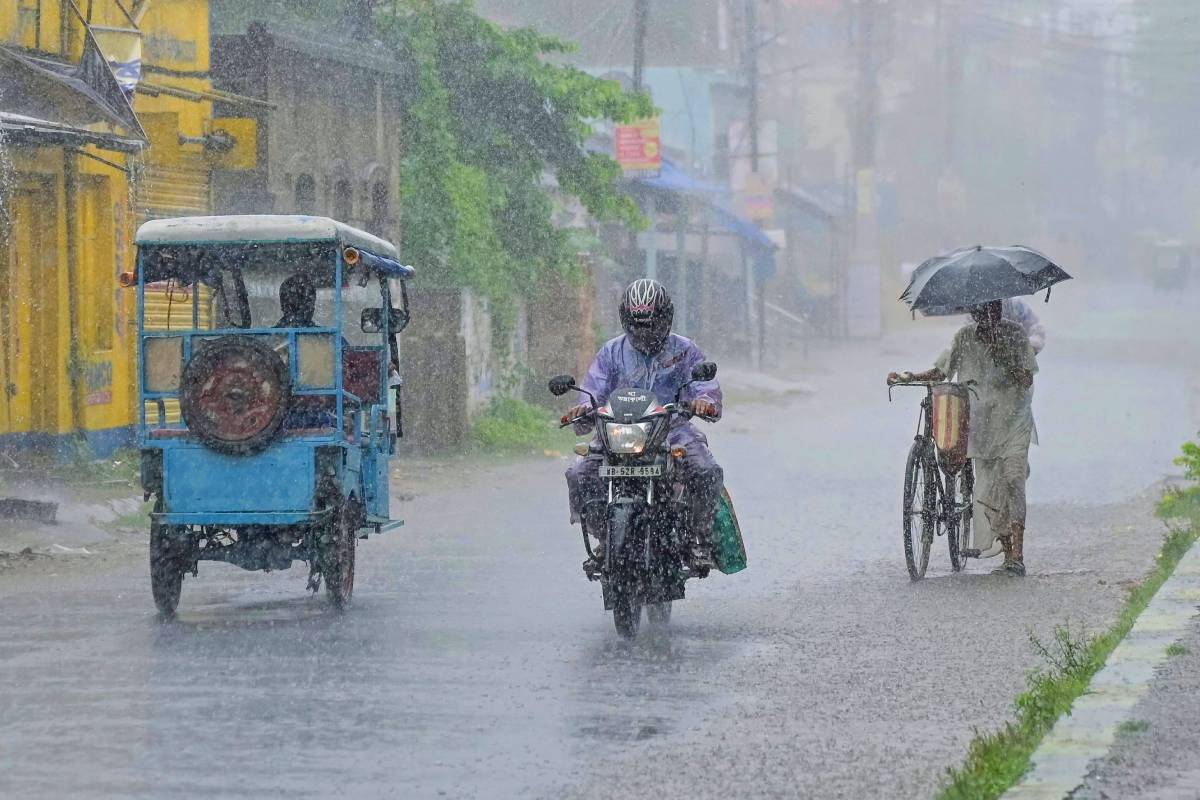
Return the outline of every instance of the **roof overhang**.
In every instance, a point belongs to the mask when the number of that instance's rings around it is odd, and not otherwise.
[[[69,63],[0,45],[0,109],[7,118],[26,118],[19,123],[26,136],[44,137],[72,132],[79,138],[98,137],[93,143],[110,140],[146,143],[146,136],[127,99],[93,37],[88,33],[79,63]]]
[[[0,111],[0,136],[6,144],[14,146],[28,145],[35,146],[72,146],[77,147],[91,145],[115,152],[132,153],[142,150],[147,145],[143,141],[117,134],[72,127],[47,120]]]

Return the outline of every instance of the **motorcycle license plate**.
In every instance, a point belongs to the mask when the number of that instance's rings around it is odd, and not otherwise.
[[[600,478],[626,478],[649,477],[660,477],[663,473],[663,469],[661,465],[644,466],[624,466],[604,465],[600,467]]]

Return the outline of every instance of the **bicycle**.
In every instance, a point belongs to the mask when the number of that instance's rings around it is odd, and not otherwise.
[[[966,440],[969,402],[973,382],[962,384],[948,382],[902,381],[889,385],[889,403],[892,399],[892,388],[904,386],[924,386],[927,393],[921,404],[921,420],[906,463],[903,496],[903,532],[906,563],[912,581],[923,579],[928,566],[930,552],[935,536],[946,536],[952,569],[956,573],[964,569],[966,558],[978,558],[981,551],[969,548],[973,513],[974,474],[971,462],[966,456]],[[937,411],[939,428],[935,427],[935,396],[949,398]],[[963,404],[957,409],[952,407],[955,397]]]

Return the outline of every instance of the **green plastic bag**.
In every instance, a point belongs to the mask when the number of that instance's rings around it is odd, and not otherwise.
[[[747,556],[739,523],[734,510],[732,500],[727,490],[722,489],[713,526],[715,544],[714,557],[718,570],[725,574],[733,574],[745,569],[747,565]]]

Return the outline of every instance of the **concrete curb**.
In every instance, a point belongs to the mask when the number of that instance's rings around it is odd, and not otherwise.
[[[1103,667],[1093,678],[1086,693],[1075,701],[1068,715],[1058,720],[1031,758],[1032,766],[1019,783],[1002,796],[1005,800],[1047,800],[1067,797],[1085,782],[1092,762],[1105,756],[1116,739],[1120,725],[1127,720],[1134,706],[1149,690],[1157,668],[1168,657],[1165,649],[1185,636],[1189,622],[1200,612],[1200,546],[1193,546],[1181,559],[1174,572],[1160,588],[1134,624],[1129,634],[1114,650]]]

